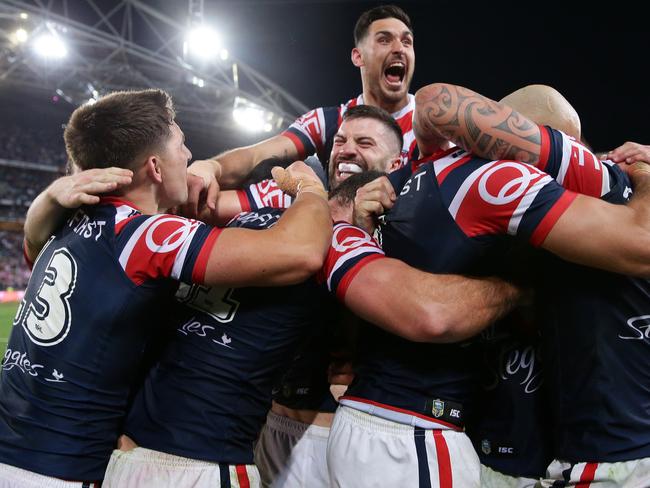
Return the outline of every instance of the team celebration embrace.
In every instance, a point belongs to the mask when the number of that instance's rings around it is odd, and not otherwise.
[[[4,352],[0,374],[0,487],[221,488],[399,488],[650,487],[650,146],[629,142],[597,155],[583,138],[580,115],[558,90],[542,83],[523,86],[497,101],[459,85],[429,79],[410,93],[415,67],[415,32],[407,11],[393,4],[365,9],[353,26],[351,61],[360,74],[362,93],[340,104],[313,108],[267,139],[193,161],[174,91],[155,86],[111,90],[75,107],[62,129],[67,161],[66,175],[55,174],[46,188],[28,200],[19,219],[24,237],[21,252],[29,269]],[[23,158],[0,155],[5,175],[24,173]]]

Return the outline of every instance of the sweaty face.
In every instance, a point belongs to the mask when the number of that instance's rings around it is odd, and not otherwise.
[[[160,155],[160,160],[163,182],[163,194],[161,200],[161,207],[166,209],[180,205],[186,202],[188,196],[187,187],[187,166],[192,156],[190,151],[185,144],[185,137],[179,126],[174,122],[171,127],[171,135],[167,140]]]
[[[412,33],[404,23],[394,18],[379,19],[372,23],[365,38],[359,44],[358,49],[361,59],[361,72],[364,84],[378,101],[386,105],[398,103],[406,98],[412,78],[415,65],[415,59]]]
[[[334,189],[344,180],[353,174],[369,170],[375,170],[390,172],[399,165],[400,150],[397,138],[382,122],[371,118],[358,118],[349,120],[344,120],[335,136],[329,163],[329,179],[330,189]]]

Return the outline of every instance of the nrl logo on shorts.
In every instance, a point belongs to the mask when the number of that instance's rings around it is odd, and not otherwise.
[[[438,399],[433,401],[432,408],[432,412],[433,416],[437,418],[441,417],[444,413],[444,409],[445,405],[444,401]]]
[[[491,452],[491,444],[489,440],[485,439],[484,438],[481,442],[481,449],[484,454],[489,455]]]

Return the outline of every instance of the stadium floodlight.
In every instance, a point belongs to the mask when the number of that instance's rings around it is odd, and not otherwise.
[[[274,114],[265,110],[261,107],[241,97],[236,97],[233,112],[233,118],[238,125],[250,132],[270,132],[273,128],[273,124]]]
[[[184,43],[183,50],[185,55],[191,55],[203,60],[207,60],[215,58],[221,52],[221,38],[213,29],[205,25],[198,25],[189,30]]]
[[[226,61],[229,57],[229,53],[227,49],[224,48],[220,50],[220,59],[224,61]]]
[[[67,54],[67,47],[61,38],[57,35],[55,33],[47,32],[36,38],[34,42],[34,48],[37,53],[45,58],[54,59],[59,59],[64,58]]]
[[[21,18],[19,19],[25,20],[29,18],[29,16],[26,12],[22,12],[23,13],[20,13],[19,17]]]
[[[17,43],[24,43],[28,38],[28,32],[23,28],[18,28],[14,33],[13,35],[16,42]]]

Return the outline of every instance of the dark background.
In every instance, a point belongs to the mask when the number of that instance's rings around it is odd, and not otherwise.
[[[607,3],[599,9],[571,3],[523,2],[402,1],[397,3],[411,16],[415,34],[416,66],[411,92],[428,83],[442,81],[463,85],[496,100],[527,83],[545,83],[557,88],[575,107],[581,116],[584,136],[596,151],[611,149],[629,140],[650,144],[645,123],[645,111],[650,105],[648,90],[648,33],[639,10],[631,10],[620,3]],[[360,13],[380,3],[365,1],[205,0],[205,18],[222,32],[226,46],[232,54],[278,83],[309,107],[338,104],[361,93],[360,75],[350,62],[353,26]],[[15,89],[0,85],[0,125],[16,117],[32,119],[34,124],[42,123],[61,124],[74,107],[62,105],[45,108],[51,102],[43,94],[32,96],[33,104],[13,95]],[[209,156],[226,149],[216,133],[213,137],[188,132],[187,139],[196,158]],[[187,15],[187,3],[183,0],[147,3],[180,20]],[[255,142],[249,138],[241,143]]]

